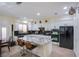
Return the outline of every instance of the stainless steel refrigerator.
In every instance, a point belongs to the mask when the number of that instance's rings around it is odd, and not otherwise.
[[[60,26],[60,30],[59,28],[60,32],[59,39],[59,46],[62,47],[70,49],[74,49],[73,48],[74,41],[73,43],[74,39],[74,27],[72,26]]]

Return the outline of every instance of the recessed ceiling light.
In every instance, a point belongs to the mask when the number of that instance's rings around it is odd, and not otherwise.
[[[40,13],[39,12],[35,15],[40,16]]]
[[[62,9],[67,9],[67,6],[66,6]]]

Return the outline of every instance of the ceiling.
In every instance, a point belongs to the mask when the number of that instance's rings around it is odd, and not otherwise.
[[[68,12],[69,9],[72,5],[74,7],[76,3],[74,2],[23,2],[22,4],[16,5],[16,3],[14,2],[0,2],[0,16],[10,16],[22,18],[26,18],[24,17],[31,19],[39,19],[44,17],[53,16],[62,16],[67,15],[69,15],[64,13]],[[67,7],[67,9],[65,10],[62,8]],[[40,13],[39,17],[38,15],[37,17],[37,13]]]

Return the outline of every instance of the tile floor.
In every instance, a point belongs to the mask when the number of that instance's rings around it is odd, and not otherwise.
[[[68,49],[64,48],[58,46],[58,44],[52,43],[52,47],[53,45],[52,50],[52,51],[50,55],[48,56],[51,57],[75,57],[75,55],[73,51],[73,50]],[[19,51],[21,50],[16,47],[18,46],[13,46],[15,47],[11,47],[11,51],[9,52],[7,47],[2,48],[2,56],[5,57],[9,57],[9,56],[14,54],[18,52]]]

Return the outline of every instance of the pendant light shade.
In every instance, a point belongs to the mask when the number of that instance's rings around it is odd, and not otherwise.
[[[42,23],[40,20],[39,23]]]
[[[45,24],[46,23],[49,21],[45,20]]]

